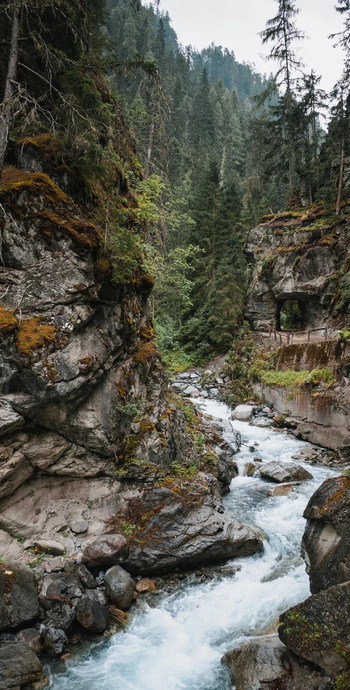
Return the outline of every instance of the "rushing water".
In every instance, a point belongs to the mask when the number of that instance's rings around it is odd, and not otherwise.
[[[159,596],[156,607],[151,607],[141,600],[131,617],[131,623],[125,631],[116,634],[107,642],[102,642],[89,649],[85,655],[65,661],[52,670],[50,687],[56,690],[175,690],[228,690],[232,688],[227,670],[220,662],[222,656],[227,650],[246,642],[249,637],[267,631],[282,611],[304,599],[309,595],[309,586],[304,564],[300,556],[300,544],[305,522],[302,517],[307,500],[324,479],[336,473],[327,468],[312,465],[313,479],[302,483],[284,497],[267,497],[266,483],[256,477],[250,478],[240,475],[233,480],[230,493],[224,500],[226,509],[239,519],[259,526],[266,536],[263,553],[250,557],[231,560],[234,573],[198,584],[194,578],[189,580],[174,593]],[[241,469],[254,456],[248,448],[256,445],[256,455],[265,460],[289,461],[306,444],[289,437],[286,433],[252,426],[244,422],[234,422],[234,428],[241,432],[243,444],[241,452],[234,457]],[[216,401],[204,400],[199,402],[203,410],[222,424],[226,441],[232,440],[231,411],[225,404]]]

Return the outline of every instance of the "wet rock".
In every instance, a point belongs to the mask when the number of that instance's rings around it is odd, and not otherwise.
[[[143,594],[153,592],[156,590],[156,585],[154,581],[149,579],[140,579],[136,584],[135,588],[137,593],[139,594]]]
[[[83,564],[78,567],[77,572],[77,573],[82,584],[85,588],[89,588],[93,589],[97,587],[97,584],[95,579],[88,569]]]
[[[133,601],[134,583],[129,573],[121,567],[117,565],[108,570],[105,575],[105,580],[106,592],[111,602],[119,608],[123,610],[129,609]]]
[[[109,619],[108,609],[95,599],[91,598],[90,596],[84,595],[79,601],[76,607],[76,619],[82,627],[91,632],[98,633],[102,633],[108,627]]]
[[[45,623],[42,628],[41,633],[44,646],[48,654],[55,657],[60,656],[68,647],[68,639],[66,634],[62,629],[58,629],[49,623]]]
[[[243,471],[243,475],[245,476],[252,477],[254,474],[256,470],[256,465],[253,463],[249,462],[245,464]]]
[[[39,605],[36,580],[30,568],[22,563],[15,561],[0,565],[0,631],[15,627],[20,624],[33,620],[38,615]]]
[[[293,487],[293,484],[289,483],[290,484],[282,484],[275,486],[271,487],[268,491],[268,496],[287,496],[291,491]]]
[[[198,388],[192,385],[188,385],[183,391],[184,395],[191,397],[199,397],[199,392]]]
[[[97,537],[89,541],[84,547],[82,557],[82,562],[88,567],[100,567],[98,566],[108,567],[122,563],[128,555],[129,549],[127,541],[123,535],[117,534],[111,534]]]
[[[0,690],[8,690],[17,688],[30,683],[36,683],[42,681],[44,676],[41,664],[37,656],[29,646],[23,642],[20,641],[16,642],[6,642],[0,644]]]
[[[328,672],[338,674],[347,667],[347,658],[345,652],[348,646],[349,638],[350,603],[350,581],[329,588],[311,596],[307,600],[283,613],[280,617],[279,635],[281,639],[293,652],[324,669]]]
[[[307,565],[307,571],[309,575],[311,592],[316,593],[321,590],[336,584],[350,580],[350,477],[341,476],[327,479],[317,490],[310,499],[304,513],[307,522],[302,542],[302,553]]]
[[[28,628],[20,631],[16,636],[18,641],[26,643],[35,654],[40,654],[42,651],[43,645],[41,637],[40,631],[35,628]]]
[[[294,463],[279,463],[274,461],[266,464],[259,468],[259,472],[263,478],[279,483],[283,483],[293,481],[300,481],[310,479],[312,479],[312,475],[304,468]]]
[[[126,627],[128,620],[128,614],[125,612],[117,608],[116,606],[112,605],[109,610],[110,621],[112,625],[116,626],[117,629],[122,629]]]
[[[123,567],[133,574],[160,574],[180,568],[185,569],[225,560],[238,556],[249,555],[262,549],[263,535],[259,529],[241,523],[225,513],[219,495],[215,498],[202,476],[197,481],[193,480],[186,486],[182,483],[181,489],[177,487],[176,481],[168,487],[153,488],[144,493],[140,502],[143,514],[147,513],[149,518],[138,534],[140,541],[130,545],[130,554]]]
[[[254,407],[250,405],[246,405],[242,404],[243,405],[239,405],[233,410],[232,415],[233,418],[240,421],[249,421],[252,417]]]
[[[41,589],[41,596],[43,600],[50,601],[54,601],[60,599],[63,601],[68,601],[74,598],[80,598],[82,595],[82,586],[76,577],[69,573],[55,573],[45,577]]]
[[[232,650],[223,657],[223,661],[229,666],[231,679],[237,690],[262,690],[262,688],[288,690],[317,690],[321,679],[321,674],[312,667],[301,660],[283,645],[276,635],[259,638],[239,649]]]

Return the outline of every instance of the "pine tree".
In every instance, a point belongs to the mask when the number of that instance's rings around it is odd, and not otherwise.
[[[265,30],[260,33],[264,44],[272,41],[273,45],[268,58],[277,62],[279,66],[275,76],[275,83],[278,88],[284,87],[284,93],[280,100],[279,107],[275,109],[274,116],[279,118],[280,139],[283,132],[284,148],[288,162],[290,192],[293,196],[294,188],[295,142],[293,132],[293,109],[295,105],[294,85],[295,81],[294,73],[301,68],[301,62],[298,58],[294,49],[294,43],[304,38],[304,33],[297,28],[294,19],[299,12],[295,5],[294,0],[276,0],[278,4],[278,11],[275,17],[269,20]]]

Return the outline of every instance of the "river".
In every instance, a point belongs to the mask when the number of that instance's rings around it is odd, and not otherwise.
[[[288,496],[266,496],[266,482],[254,477],[244,477],[241,472],[245,463],[252,460],[251,446],[256,445],[256,454],[264,461],[275,460],[288,461],[307,444],[274,429],[251,426],[246,422],[234,421],[234,428],[242,434],[242,451],[235,456],[241,474],[232,481],[230,494],[224,498],[225,509],[241,520],[260,527],[266,536],[263,553],[229,562],[234,572],[200,583],[195,577],[186,579],[175,592],[161,594],[152,607],[140,600],[130,616],[130,623],[126,630],[116,634],[108,640],[95,644],[77,658],[73,656],[65,662],[52,665],[49,671],[51,688],[55,690],[187,690],[232,690],[227,668],[221,664],[221,657],[227,651],[268,630],[282,611],[306,598],[309,594],[309,582],[300,553],[300,545],[305,523],[302,515],[308,499],[323,480],[337,473],[331,469],[299,462],[312,473],[313,478],[296,486]],[[225,404],[214,400],[196,400],[203,411],[222,424],[226,441],[232,440],[231,411]]]

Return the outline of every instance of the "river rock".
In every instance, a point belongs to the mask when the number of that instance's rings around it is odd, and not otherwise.
[[[327,479],[316,491],[310,499],[304,513],[307,523],[302,542],[302,553],[307,565],[307,571],[309,575],[311,592],[315,593],[333,585],[350,580],[350,477],[341,476]]]
[[[43,646],[41,638],[41,632],[35,628],[28,628],[20,631],[16,636],[18,641],[26,643],[32,650],[36,654],[41,654]]]
[[[102,633],[108,627],[109,619],[108,609],[104,606],[95,598],[85,595],[79,600],[79,601],[76,607],[76,618],[79,624],[85,629],[94,633]]]
[[[97,587],[97,584],[95,579],[88,569],[86,567],[83,563],[77,568],[77,573],[81,582],[84,587],[84,588],[88,588],[93,589]]]
[[[225,513],[219,496],[214,497],[203,475],[202,479],[192,480],[186,488],[182,482],[180,491],[178,483],[173,480],[167,486],[150,488],[143,496],[139,504],[134,506],[134,516],[139,509],[141,517],[146,513],[149,517],[146,524],[141,522],[141,528],[137,535],[137,542],[131,543],[129,557],[125,560],[124,567],[133,574],[160,574],[173,571],[177,568],[185,569],[225,560],[238,556],[249,555],[262,550],[263,535],[259,529],[239,522]]]
[[[252,405],[246,405],[243,404],[236,406],[232,413],[232,417],[237,420],[242,421],[249,421],[252,417],[253,412],[254,408]]]
[[[18,640],[17,642],[8,642],[0,643],[0,690],[9,690],[12,688],[16,689],[24,685],[32,683],[37,683],[43,680],[44,676],[41,664],[37,656],[27,644]]]
[[[38,615],[39,607],[36,579],[30,568],[22,563],[15,561],[0,565],[0,631],[17,626],[21,624],[32,620]]]
[[[134,583],[129,573],[121,567],[117,565],[108,570],[105,575],[105,581],[106,591],[110,601],[120,609],[125,610],[129,609],[133,601]]]
[[[60,598],[65,601],[69,601],[70,599],[79,598],[82,596],[82,586],[76,577],[69,573],[53,573],[44,578],[41,590],[41,595],[42,599],[50,601],[51,600],[56,600]]]
[[[293,484],[289,483],[290,484],[281,484],[276,486],[272,486],[268,491],[268,496],[287,496],[291,491],[293,487]]]
[[[265,464],[258,469],[263,478],[279,483],[283,483],[293,481],[299,481],[312,479],[312,475],[305,469],[301,466],[294,463],[281,463],[273,461]]]
[[[68,647],[69,642],[67,636],[63,630],[55,627],[50,623],[45,623],[42,627],[41,631],[43,643],[46,651],[52,656],[57,657],[61,655]]]
[[[321,674],[301,660],[295,655],[279,640],[277,634],[259,638],[239,649],[232,650],[225,655],[223,660],[230,668],[231,681],[237,690],[262,690],[262,688],[288,690],[318,690],[321,679]]]
[[[139,594],[143,594],[151,592],[154,592],[156,589],[156,585],[154,581],[149,579],[140,579],[136,584],[135,588],[137,593]]]
[[[279,637],[293,652],[324,669],[328,672],[337,674],[347,667],[347,656],[345,652],[348,647],[349,639],[350,601],[350,581],[329,588],[311,596],[304,602],[291,608],[280,616]]]
[[[252,477],[254,474],[256,470],[256,465],[253,463],[249,462],[244,465],[243,474],[245,476]]]
[[[59,542],[53,540],[47,539],[36,539],[30,542],[30,547],[40,551],[51,555],[58,556],[65,554],[65,547]]]
[[[89,567],[109,567],[123,562],[128,555],[129,549],[127,540],[123,535],[117,534],[110,534],[106,535],[100,536],[89,541],[84,547],[82,557],[82,562]]]

